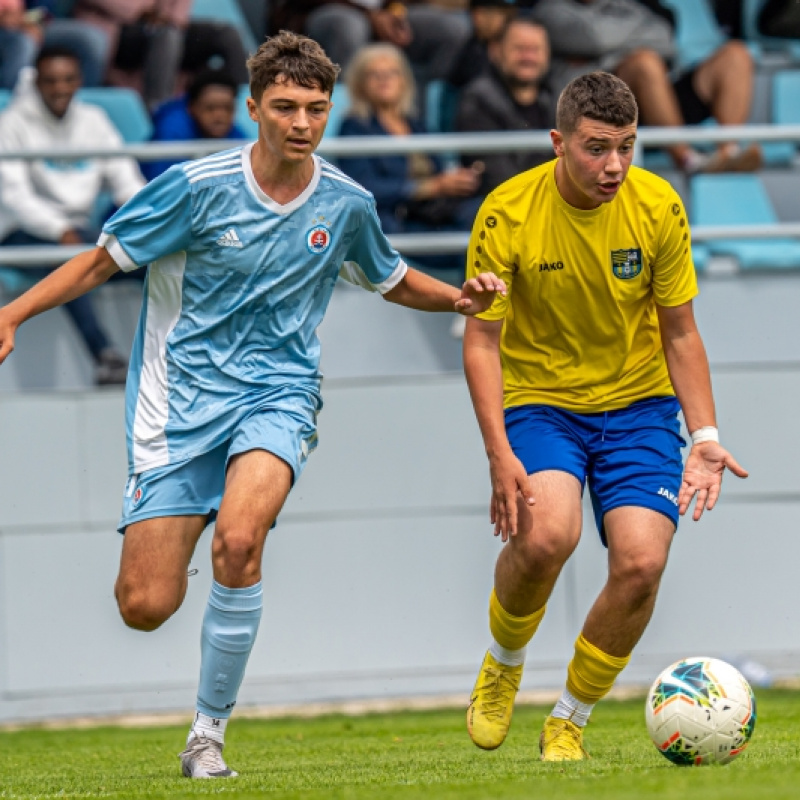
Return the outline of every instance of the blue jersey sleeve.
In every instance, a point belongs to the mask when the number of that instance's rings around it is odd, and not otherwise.
[[[382,230],[375,207],[374,201],[370,201],[367,212],[364,216],[357,234],[348,250],[345,261],[340,271],[340,276],[345,280],[373,291],[379,291],[382,295],[389,291],[401,281],[407,270],[407,266],[398,253],[389,242]]]
[[[126,271],[148,264],[160,258],[186,249],[192,240],[192,191],[181,165],[176,165],[145,186],[116,212],[104,225],[98,244],[106,247],[120,268]]]

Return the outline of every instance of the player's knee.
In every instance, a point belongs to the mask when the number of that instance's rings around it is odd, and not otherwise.
[[[616,567],[612,572],[613,577],[624,585],[627,593],[633,603],[642,603],[648,601],[657,591],[665,566],[664,560],[657,555],[646,553],[642,553],[626,559],[625,563]]]
[[[161,626],[175,611],[175,603],[168,598],[159,597],[145,588],[124,585],[118,581],[115,591],[119,612],[126,625],[134,629],[144,631],[152,631]]]
[[[227,573],[231,572],[242,575],[259,562],[259,538],[256,532],[243,528],[220,529],[218,526],[212,546],[212,556],[215,566],[221,568]]]
[[[547,578],[555,578],[575,548],[578,539],[566,533],[563,527],[539,523],[531,534],[513,542],[513,552],[518,572],[532,581],[538,581]]]

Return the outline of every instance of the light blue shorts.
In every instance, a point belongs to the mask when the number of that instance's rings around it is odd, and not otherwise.
[[[257,408],[244,417],[233,430],[230,438],[213,449],[194,457],[149,470],[129,478],[124,492],[122,517],[117,528],[121,534],[132,523],[160,517],[192,515],[207,515],[209,523],[215,519],[222,499],[228,462],[235,455],[253,450],[265,450],[284,460],[293,470],[293,483],[299,478],[308,456],[317,446],[316,416],[318,408],[317,399],[311,394],[298,393],[292,395],[290,404]]]

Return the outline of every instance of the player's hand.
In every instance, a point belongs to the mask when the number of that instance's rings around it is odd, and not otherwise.
[[[470,279],[463,284],[460,297],[455,304],[455,311],[470,316],[480,313],[488,309],[494,301],[497,292],[504,296],[507,292],[506,283],[489,271]]]
[[[508,541],[509,536],[515,536],[518,530],[519,516],[518,500],[520,496],[528,506],[533,505],[535,501],[530,489],[529,479],[523,463],[511,451],[502,457],[490,458],[490,472],[492,487],[492,495],[490,507],[490,521],[495,526],[494,535],[500,536],[503,542]]]
[[[8,319],[3,309],[0,309],[0,365],[4,362],[8,355],[13,351],[15,335],[17,325]]]
[[[738,464],[731,454],[716,442],[708,441],[693,446],[686,462],[682,483],[678,498],[679,514],[684,515],[688,510],[692,500],[696,496],[695,507],[692,516],[693,520],[698,521],[705,510],[712,510],[716,503],[720,493],[723,474],[726,468],[739,478],[748,478],[748,472]]]

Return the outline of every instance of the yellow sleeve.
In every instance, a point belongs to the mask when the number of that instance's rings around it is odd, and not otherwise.
[[[512,233],[510,221],[497,200],[490,194],[483,203],[474,222],[468,248],[466,268],[466,277],[471,278],[482,272],[492,272],[506,283],[508,290],[506,296],[497,295],[493,304],[487,311],[477,315],[478,318],[492,321],[505,319],[512,288],[513,276],[516,271],[512,254]]]
[[[660,305],[670,307],[678,306],[690,300],[698,294],[698,289],[695,270],[691,254],[691,238],[686,211],[677,193],[673,192],[666,199],[665,207],[661,218],[658,248],[653,269],[652,283],[655,300]]]

